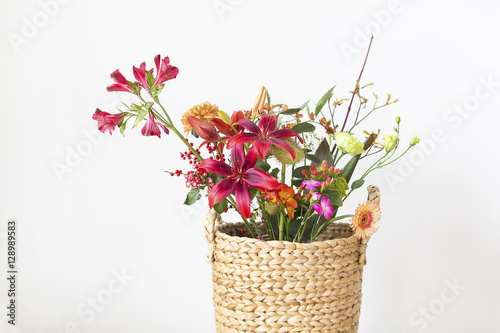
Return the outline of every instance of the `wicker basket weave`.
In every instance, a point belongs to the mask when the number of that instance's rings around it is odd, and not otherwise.
[[[348,223],[332,223],[320,236],[320,240],[312,243],[295,243],[283,241],[264,241],[241,236],[241,229],[244,223],[222,224],[219,215],[211,209],[205,219],[205,233],[209,242],[209,249],[207,261],[212,262],[213,288],[216,327],[218,333],[235,332],[334,332],[357,333],[361,302],[361,287],[363,267],[366,263],[365,251],[368,239],[361,241],[354,236]],[[368,186],[369,199],[378,203],[381,198],[377,186]]]

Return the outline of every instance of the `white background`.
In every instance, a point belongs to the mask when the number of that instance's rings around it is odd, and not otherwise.
[[[181,207],[187,190],[182,179],[168,176],[163,171],[188,168],[177,156],[183,148],[175,136],[143,137],[138,126],[123,137],[116,131],[112,136],[95,134],[96,122],[91,118],[96,106],[113,114],[126,93],[106,93],[110,73],[118,68],[131,80],[131,67],[145,61],[152,67],[155,54],[167,55],[180,70],[177,80],[168,81],[162,99],[177,123],[181,114],[193,105],[209,100],[227,112],[250,108],[261,85],[268,87],[273,101],[296,107],[311,97],[312,105],[335,83],[338,97],[349,96],[362,64],[369,34],[376,36],[362,83],[375,82],[374,89],[381,97],[390,92],[400,102],[381,111],[368,129],[390,133],[395,115],[402,118],[402,140],[407,143],[416,134],[423,140],[407,157],[370,177],[368,182],[379,185],[382,194],[380,230],[370,242],[363,284],[363,302],[359,333],[470,332],[498,332],[500,307],[499,220],[497,212],[500,83],[499,6],[490,1],[289,1],[198,0],[194,1],[83,1],[3,1],[0,10],[1,36],[0,206],[1,266],[5,272],[5,236],[7,219],[17,219],[19,227],[18,326],[6,325],[7,280],[0,279],[0,332],[44,333],[214,332],[210,265],[204,262],[206,246],[201,223],[207,208],[200,204],[191,210]],[[359,190],[345,212],[364,199],[364,190]],[[124,283],[116,279],[116,275],[124,274]]]

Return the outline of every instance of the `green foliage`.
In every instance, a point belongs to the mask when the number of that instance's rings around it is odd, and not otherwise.
[[[199,189],[195,188],[192,188],[188,193],[186,198],[184,202],[185,205],[191,205],[201,198],[201,194],[199,193]]]

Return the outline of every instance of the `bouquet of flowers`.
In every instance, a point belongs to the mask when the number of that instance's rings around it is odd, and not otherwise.
[[[114,83],[107,87],[108,91],[126,92],[136,96],[137,103],[132,103],[115,115],[97,109],[93,116],[101,132],[112,134],[117,127],[123,135],[128,123],[135,127],[145,120],[141,133],[145,136],[160,136],[172,132],[188,147],[179,157],[189,162],[191,170],[185,172],[178,170],[169,174],[184,177],[189,191],[184,204],[191,205],[204,195],[208,195],[208,205],[219,213],[234,209],[239,213],[252,237],[261,239],[300,242],[313,242],[330,223],[349,217],[354,234],[360,238],[370,237],[378,228],[377,223],[382,215],[377,204],[369,201],[359,204],[354,214],[337,214],[353,190],[362,186],[369,174],[394,162],[420,141],[415,136],[400,155],[396,153],[400,145],[400,117],[396,117],[393,133],[385,135],[379,143],[380,132],[364,132],[367,136],[361,140],[353,134],[364,120],[378,110],[395,103],[390,94],[381,102],[376,94],[369,100],[364,93],[371,84],[360,86],[360,75],[349,99],[334,97],[334,87],[330,88],[312,109],[308,101],[295,109],[283,104],[272,104],[269,92],[262,86],[251,109],[226,113],[213,104],[207,102],[194,106],[182,115],[183,134],[177,127],[159,97],[167,81],[175,79],[179,72],[178,68],[171,65],[168,56],[162,59],[159,55],[154,58],[156,70],[146,68],[146,62],[132,69],[135,81],[127,80],[118,69],[111,74]],[[361,176],[352,179],[354,171],[366,157],[370,160]],[[342,121],[336,120],[339,112]],[[348,108],[340,113],[345,104]]]

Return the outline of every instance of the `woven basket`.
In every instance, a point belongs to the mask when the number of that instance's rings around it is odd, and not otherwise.
[[[358,240],[347,223],[332,223],[320,236],[319,241],[311,243],[295,243],[284,241],[265,241],[241,236],[242,223],[222,224],[220,217],[215,211],[211,209],[204,221],[209,250],[207,261],[212,263],[213,293],[217,333],[236,332],[338,332],[357,333],[361,302],[361,287],[363,267],[366,263],[365,251],[368,239]],[[369,200],[379,203],[380,195],[377,186],[368,186]]]

